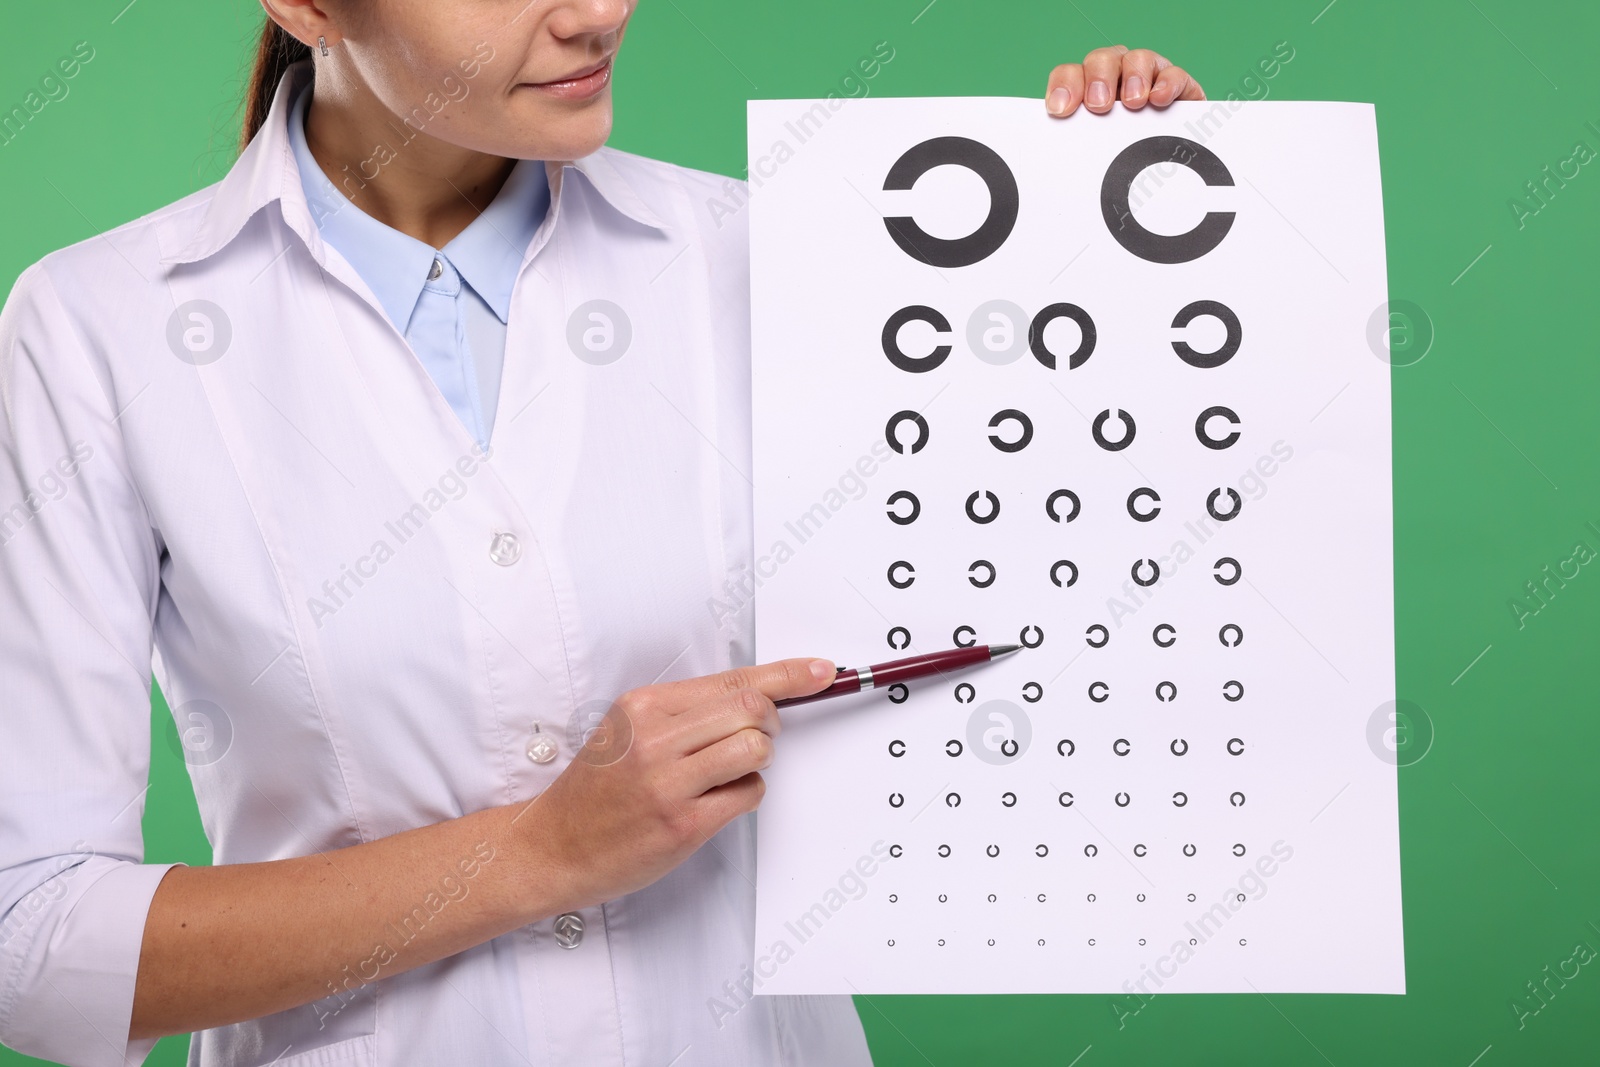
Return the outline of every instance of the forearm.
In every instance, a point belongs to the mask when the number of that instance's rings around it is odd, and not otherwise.
[[[530,824],[542,813],[517,807],[496,808],[342,849],[281,861],[172,869],[152,897],[142,943],[130,1032],[132,1040],[188,1032],[259,1017],[339,994],[346,996],[365,982],[396,974],[471,947],[567,908],[564,872],[528,845]]]

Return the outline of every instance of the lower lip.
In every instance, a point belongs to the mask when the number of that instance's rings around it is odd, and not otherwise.
[[[613,64],[609,60],[604,66],[589,75],[569,80],[530,84],[529,87],[562,99],[581,100],[590,98],[601,92],[609,83]]]

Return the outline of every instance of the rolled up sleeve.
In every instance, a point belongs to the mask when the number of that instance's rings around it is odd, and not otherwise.
[[[160,544],[130,473],[118,423],[118,396],[110,375],[96,366],[62,305],[47,259],[22,273],[0,313],[0,790],[0,1041],[18,1051],[70,1065],[141,1064],[155,1042],[127,1040],[145,918],[157,885],[173,864],[144,864],[141,822],[148,785],[152,619],[160,578]]]

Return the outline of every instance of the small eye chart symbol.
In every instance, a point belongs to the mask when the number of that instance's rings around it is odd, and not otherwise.
[[[222,708],[210,701],[197,699],[188,701],[173,709],[171,724],[167,734],[168,747],[191,767],[209,766],[220,761],[230,749],[234,734],[230,718]]]
[[[623,356],[630,346],[633,332],[631,320],[622,307],[608,300],[594,299],[580,304],[569,317],[566,333],[569,349],[581,360],[592,365],[606,365],[615,362]]]
[[[1409,700],[1400,699],[1386,702],[1375,709],[1368,721],[1366,733],[1369,749],[1383,762],[1402,767],[1418,763],[1430,751],[1434,738],[1434,729],[1431,718],[1423,708]]]
[[[231,341],[231,321],[221,307],[208,300],[194,299],[179,305],[167,319],[166,337],[169,348],[178,359],[196,366],[208,365],[221,358],[229,348]]]
[[[1024,709],[1008,700],[998,699],[985,702],[974,709],[968,719],[966,732],[968,747],[981,761],[995,765],[1005,765],[1014,762],[1026,753],[1032,738],[1031,720]]]

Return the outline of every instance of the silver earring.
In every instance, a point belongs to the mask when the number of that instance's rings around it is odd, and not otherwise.
[[[322,56],[326,57],[330,55],[330,51],[328,47],[324,36],[318,36],[318,45]]]

